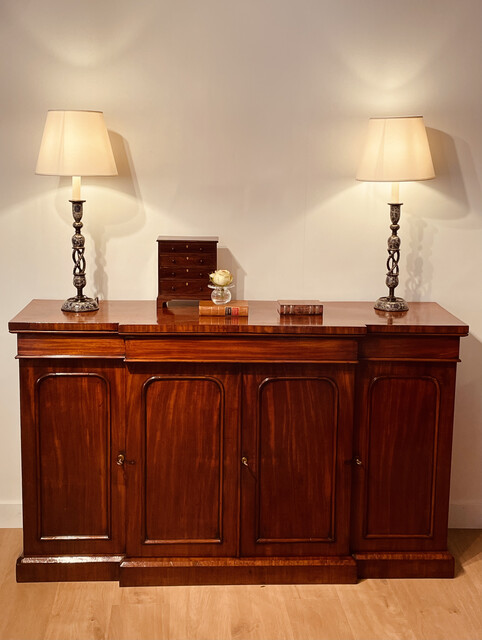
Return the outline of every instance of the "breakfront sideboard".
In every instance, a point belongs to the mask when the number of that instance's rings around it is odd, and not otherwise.
[[[278,316],[275,302],[250,302],[249,317],[199,317],[197,307],[175,303],[158,309],[155,301],[103,301],[98,312],[79,314],[62,313],[59,301],[34,300],[9,323],[10,331],[17,334],[20,372],[24,547],[16,566],[18,581],[117,580],[124,585],[356,582],[360,577],[452,577],[455,563],[446,546],[455,379],[460,337],[468,334],[468,327],[435,303],[411,303],[409,311],[401,314],[376,312],[368,302],[326,302],[323,316]]]

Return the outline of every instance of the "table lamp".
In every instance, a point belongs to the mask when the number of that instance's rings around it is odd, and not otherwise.
[[[85,269],[85,239],[81,232],[84,200],[81,199],[81,176],[96,176],[117,175],[117,170],[102,111],[76,111],[50,110],[47,115],[36,168],[36,174],[45,175],[72,176],[72,212],[74,220],[73,225],[75,232],[72,238],[73,283],[78,295],[65,301],[61,307],[63,311],[76,312],[94,311],[98,309],[98,300],[86,297],[82,292],[86,284]]]
[[[404,299],[395,296],[395,289],[398,285],[400,249],[401,241],[397,234],[402,204],[399,200],[399,182],[427,180],[435,177],[427,136],[422,116],[411,116],[409,117],[372,118],[369,121],[368,134],[362,158],[356,177],[360,181],[392,182],[391,202],[389,202],[391,223],[390,228],[392,233],[388,240],[388,251],[386,283],[390,294],[378,299],[374,305],[375,309],[386,311],[408,311],[408,305]]]

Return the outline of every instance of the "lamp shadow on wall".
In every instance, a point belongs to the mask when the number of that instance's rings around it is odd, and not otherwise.
[[[427,222],[420,217],[413,216],[410,224],[409,249],[406,259],[406,271],[404,295],[411,301],[431,300],[431,296],[433,272],[433,266],[430,260],[434,243],[435,233],[433,227],[429,232]]]
[[[430,217],[440,219],[458,219],[467,216],[470,210],[470,205],[465,184],[468,178],[477,175],[469,146],[462,140],[457,140],[457,147],[464,149],[464,170],[462,174],[458,151],[453,138],[445,132],[431,128],[426,129],[433,160],[436,178],[431,187],[445,199],[453,202],[452,206],[448,206],[436,208]],[[480,202],[480,185],[478,185],[479,198]],[[474,184],[478,184],[478,180],[474,180]]]
[[[410,216],[410,226],[409,237],[407,241],[409,247],[406,259],[405,294],[408,299],[414,301],[431,300],[432,282],[434,273],[433,266],[430,261],[436,236],[436,226],[428,224],[427,220],[433,219],[450,220],[461,219],[469,215],[470,205],[455,143],[452,137],[442,131],[430,128],[426,128],[436,176],[435,180],[428,183],[428,188],[433,189],[435,197],[439,197],[444,202],[444,206],[437,206],[437,202],[426,212],[420,215],[415,214]]]
[[[245,284],[246,272],[227,247],[218,247],[217,254],[217,269],[228,269],[233,275],[235,287],[233,297],[238,300],[244,300]]]
[[[108,198],[111,204],[97,216],[93,216],[88,222],[88,228],[94,242],[95,268],[93,275],[93,289],[98,297],[102,299],[108,299],[108,273],[106,257],[108,242],[113,239],[131,235],[144,226],[145,220],[145,213],[142,203],[142,199],[129,148],[127,141],[119,133],[108,131],[118,172],[117,177],[108,178],[112,196]],[[92,179],[92,184],[105,188],[107,178]]]

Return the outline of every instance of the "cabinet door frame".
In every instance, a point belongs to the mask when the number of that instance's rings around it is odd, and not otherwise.
[[[214,365],[158,363],[130,364],[128,365],[127,388],[128,407],[126,454],[128,458],[127,523],[127,554],[134,557],[203,557],[236,556],[238,544],[238,493],[239,472],[236,462],[239,444],[239,374],[232,365]],[[191,537],[180,539],[149,540],[147,534],[147,473],[146,446],[147,438],[146,391],[154,381],[204,381],[213,383],[219,388],[221,409],[219,419],[220,454],[219,519],[219,536],[206,539]],[[166,464],[170,460],[166,451]]]
[[[345,556],[349,554],[349,521],[352,453],[353,409],[351,400],[354,394],[354,364],[310,364],[268,365],[245,368],[243,380],[243,408],[241,478],[241,539],[240,556]],[[330,512],[327,516],[329,533],[324,536],[315,538],[280,536],[278,540],[261,538],[259,534],[261,477],[260,462],[260,438],[261,420],[260,395],[266,380],[275,381],[319,381],[333,389],[334,402],[333,417],[332,450],[326,459],[331,458],[333,466],[330,473]]]
[[[354,472],[352,498],[352,547],[355,552],[376,551],[382,549],[386,551],[437,551],[446,549],[447,537],[448,510],[456,364],[451,362],[393,362],[373,361],[360,363],[359,374],[357,383],[355,453],[359,460]],[[413,386],[420,382],[420,393],[426,384],[433,386],[434,404],[431,411],[433,415],[433,438],[425,447],[428,453],[427,464],[421,471],[427,496],[424,509],[419,505],[419,513],[414,514],[414,522],[425,520],[426,526],[419,525],[418,531],[407,522],[414,530],[403,532],[398,530],[377,532],[368,530],[368,519],[370,483],[377,482],[370,470],[376,464],[383,475],[389,473],[390,455],[396,455],[398,463],[415,481],[419,472],[410,458],[407,445],[401,450],[388,452],[390,442],[386,445],[387,458],[378,462],[373,457],[373,438],[378,438],[378,448],[383,447],[382,434],[372,433],[372,426],[379,420],[372,402],[372,393],[378,383],[385,380],[408,381]],[[410,495],[397,491],[396,496],[385,496],[384,503],[388,500],[395,510],[403,508],[406,513],[415,507]],[[406,417],[396,416],[397,421],[403,425],[404,419],[407,426],[406,443],[410,438],[411,419],[408,413],[421,398],[406,398]],[[380,508],[376,501],[371,500],[371,508],[375,510]]]
[[[25,555],[48,555],[121,554],[125,552],[125,479],[123,471],[116,463],[118,453],[125,448],[124,391],[124,364],[113,360],[103,361],[95,359],[44,359],[20,359],[20,381],[21,397],[24,551]],[[81,431],[82,424],[77,432],[70,431],[78,416],[72,415],[72,424],[56,424],[55,416],[51,416],[51,431],[47,418],[41,418],[46,409],[41,407],[42,386],[47,381],[60,381],[65,379],[71,381],[75,379],[100,381],[106,404],[103,424],[98,424],[102,431],[96,435],[103,439],[103,460],[98,459],[92,488],[98,473],[100,477],[98,487],[104,494],[105,513],[102,517],[105,521],[105,530],[90,533],[76,531],[82,516],[68,519],[68,493],[79,480],[75,479],[76,470],[87,473],[89,461],[82,451],[85,433]],[[42,497],[43,491],[48,490],[48,466],[41,459],[42,454],[41,429],[48,438],[71,440],[67,447],[61,443],[56,447],[55,459],[58,463],[57,471],[72,477],[73,483],[66,482],[66,492],[56,504],[56,492],[49,491],[48,505],[44,505],[48,495]],[[48,507],[56,514],[61,531],[55,532],[56,525],[47,526],[52,530],[46,535],[43,522],[48,515]],[[55,406],[71,410],[70,398],[58,396],[55,400]],[[89,515],[89,504],[77,506]],[[67,450],[73,451],[72,459],[64,459]],[[81,458],[82,465],[75,464]],[[56,478],[52,477],[51,482],[56,483]],[[92,456],[93,451],[86,446]]]

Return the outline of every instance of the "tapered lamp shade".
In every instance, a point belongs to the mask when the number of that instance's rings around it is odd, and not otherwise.
[[[410,117],[370,118],[367,138],[362,157],[356,177],[357,180],[364,181],[399,182],[426,180],[434,178],[435,174],[426,132],[422,115]]]
[[[72,111],[53,110],[48,111],[35,173],[43,175],[72,176],[98,176],[117,175],[117,170],[103,114],[99,111]]]

